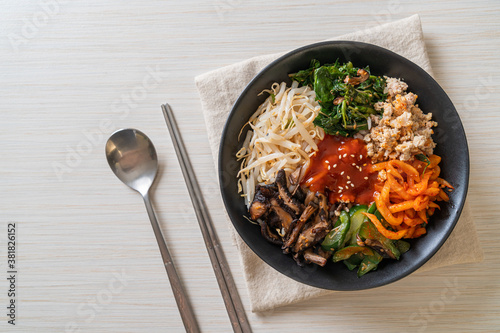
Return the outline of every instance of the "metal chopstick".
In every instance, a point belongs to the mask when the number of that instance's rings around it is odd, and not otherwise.
[[[234,281],[232,277],[220,243],[213,227],[212,221],[205,203],[181,136],[172,111],[168,103],[161,106],[167,125],[181,168],[195,211],[206,246],[221,292],[234,332],[248,333],[252,332]]]

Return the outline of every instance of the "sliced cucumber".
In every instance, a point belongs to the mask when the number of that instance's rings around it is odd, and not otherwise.
[[[367,218],[363,213],[365,213],[368,211],[368,207],[365,205],[358,205],[351,208],[349,212],[351,223],[350,228],[347,234],[346,239],[347,244],[352,245],[357,245],[357,234],[361,225]]]
[[[350,218],[346,211],[342,211],[336,224],[334,229],[329,232],[321,244],[323,249],[327,251],[334,251],[340,249],[344,245],[347,233],[350,229]]]
[[[374,251],[373,255],[366,255],[360,264],[359,267],[357,274],[359,278],[360,277],[369,272],[369,271],[376,270],[378,266],[378,264],[382,261],[383,257],[375,251]]]
[[[333,254],[332,259],[333,262],[337,262],[348,259],[353,255],[359,253],[366,255],[374,255],[375,250],[374,252],[371,248],[368,247],[356,246],[348,246],[339,250]]]

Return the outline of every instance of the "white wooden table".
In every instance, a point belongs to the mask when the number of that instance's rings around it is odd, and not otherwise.
[[[500,4],[496,1],[442,1],[422,0],[411,4],[404,1],[319,1],[313,6],[297,0],[280,2],[228,0],[202,1],[103,1],[21,0],[0,2],[0,94],[1,98],[0,225],[0,332],[183,332],[183,328],[141,198],[118,181],[111,172],[104,157],[104,142],[113,130],[133,126],[146,132],[156,144],[162,169],[153,194],[156,211],[203,332],[229,332],[231,328],[159,106],[167,101],[172,105],[247,311],[249,299],[236,254],[227,231],[198,97],[193,80],[196,75],[253,56],[284,51],[316,41],[419,13],[435,77],[453,100],[463,120],[468,137],[471,160],[470,201],[485,254],[484,263],[450,267],[411,276],[386,287],[360,292],[343,292],[261,314],[247,313],[254,332],[366,331],[371,332],[395,332],[494,331],[500,327],[500,275],[498,218],[500,211],[499,143],[500,52]],[[16,326],[8,325],[7,223],[16,222]]]

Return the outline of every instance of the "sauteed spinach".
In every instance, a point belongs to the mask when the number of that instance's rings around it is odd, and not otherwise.
[[[384,92],[386,81],[383,77],[371,75],[369,67],[361,68],[354,67],[351,62],[340,64],[338,60],[333,64],[321,65],[318,60],[312,60],[309,68],[290,75],[292,79],[303,85],[308,85],[313,88],[316,94],[316,98],[321,107],[320,113],[314,121],[315,125],[322,127],[327,134],[336,135],[351,136],[359,131],[368,129],[368,117],[373,114],[381,115],[383,111],[377,111],[374,107],[374,103],[385,101],[387,96]]]

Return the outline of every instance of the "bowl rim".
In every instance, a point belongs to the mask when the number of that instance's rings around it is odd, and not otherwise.
[[[470,157],[466,133],[459,115],[453,103],[448,95],[435,79],[425,70],[418,65],[406,58],[388,49],[372,44],[363,42],[343,40],[317,42],[302,46],[287,52],[276,59],[264,67],[252,78],[241,92],[233,105],[224,125],[218,151],[218,165],[219,187],[226,211],[227,212],[233,226],[245,243],[252,251],[255,254],[269,266],[284,275],[300,283],[322,289],[342,291],[350,291],[371,289],[384,286],[390,284],[410,275],[420,268],[434,256],[442,247],[456,226],[463,210],[468,192],[470,177]],[[420,71],[419,75],[423,75],[425,80],[431,80],[440,88],[449,102],[458,118],[459,131],[463,133],[465,144],[462,149],[465,157],[465,168],[463,189],[462,194],[457,200],[458,206],[453,208],[456,212],[454,220],[434,247],[428,254],[419,258],[416,264],[414,264],[402,274],[396,274],[391,278],[386,279],[383,283],[366,288],[327,288],[316,284],[312,284],[296,277],[282,272],[271,263],[268,258],[264,257],[255,249],[255,245],[249,241],[247,236],[233,220],[233,218],[227,210],[229,203],[225,193],[223,181],[224,176],[222,167],[224,143],[229,127],[232,118],[236,116],[236,111],[242,100],[252,87],[266,72],[282,62],[298,53],[317,48],[334,45],[361,46],[374,48],[400,59],[405,65],[414,66]]]

